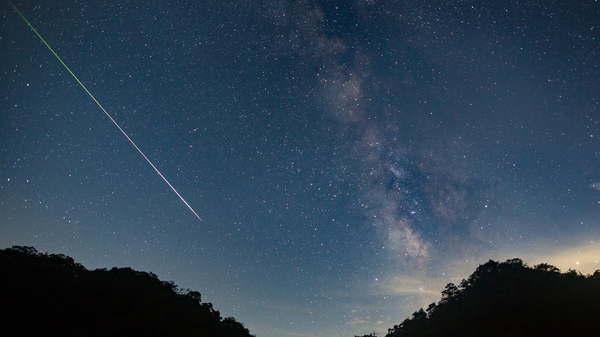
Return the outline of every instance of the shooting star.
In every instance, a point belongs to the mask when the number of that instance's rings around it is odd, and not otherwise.
[[[142,151],[127,134],[113,118],[95,98],[90,92],[56,53],[24,16],[10,0],[7,0],[9,3],[21,17],[53,54],[58,60],[73,77],[105,114],[114,124],[135,148],[151,166],[156,172],[167,184],[180,199],[199,220],[202,221],[200,217],[188,203],[163,175],[158,169]]]

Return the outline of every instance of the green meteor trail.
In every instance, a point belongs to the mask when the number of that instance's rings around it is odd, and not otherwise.
[[[15,10],[33,31],[54,55],[64,67],[73,77],[105,114],[121,132],[157,173],[168,185],[180,199],[201,222],[202,220],[200,217],[188,203],[163,175],[158,169],[126,133],[112,117],[96,99],[57,54],[30,23],[11,1],[7,0],[7,1]]]

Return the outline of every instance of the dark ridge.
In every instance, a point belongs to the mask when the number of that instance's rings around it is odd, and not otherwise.
[[[556,267],[543,263],[530,268],[519,259],[511,259],[501,263],[491,261],[479,266],[473,274],[457,286],[451,283],[447,285],[439,302],[430,304],[426,311],[422,309],[388,331],[386,337],[433,336],[559,336],[600,336],[600,270],[595,271],[592,275],[585,275],[573,270],[562,273]]]
[[[232,317],[222,318],[210,303],[202,303],[200,292],[180,289],[172,282],[159,280],[155,274],[122,268],[88,270],[70,257],[60,254],[42,254],[32,247],[15,246],[0,251],[0,336],[176,336],[247,337],[252,336],[247,328]]]

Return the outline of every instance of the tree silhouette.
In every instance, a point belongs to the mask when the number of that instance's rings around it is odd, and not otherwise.
[[[566,336],[585,335],[600,335],[600,321],[597,316],[600,311],[600,269],[587,277],[572,269],[562,274],[558,268],[544,263],[530,268],[519,259],[511,259],[503,262],[490,261],[478,267],[475,272],[457,286],[451,283],[447,285],[439,302],[430,304],[426,311],[421,309],[398,325],[388,330],[386,337],[429,336],[543,336],[562,335]]]
[[[32,247],[16,246],[0,251],[0,302],[2,308],[0,314],[0,335],[7,336],[59,335],[64,336],[119,336],[123,335],[174,336],[248,337],[252,336],[242,323],[237,322],[233,317],[221,318],[219,311],[214,310],[211,303],[201,303],[201,293],[190,290],[180,290],[172,281],[161,281],[155,274],[126,268],[98,269],[90,271],[66,255],[42,254]]]

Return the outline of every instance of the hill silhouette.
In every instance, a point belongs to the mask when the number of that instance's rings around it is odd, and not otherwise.
[[[172,282],[159,280],[155,274],[122,268],[88,270],[70,257],[60,254],[42,254],[32,247],[15,246],[0,251],[0,335],[5,336],[155,336],[174,336],[247,337],[252,336],[246,327],[232,317],[222,318],[210,303],[202,303],[200,292],[180,289]]]
[[[388,330],[386,337],[426,336],[430,337],[445,336],[530,336],[600,336],[600,269],[591,275],[585,276],[573,270],[561,273],[559,269],[548,264],[541,264],[534,267],[528,267],[519,259],[511,259],[501,263],[491,261],[479,266],[473,274],[457,286],[451,283],[447,285],[439,302],[430,304],[427,310],[421,309],[398,325]]]

